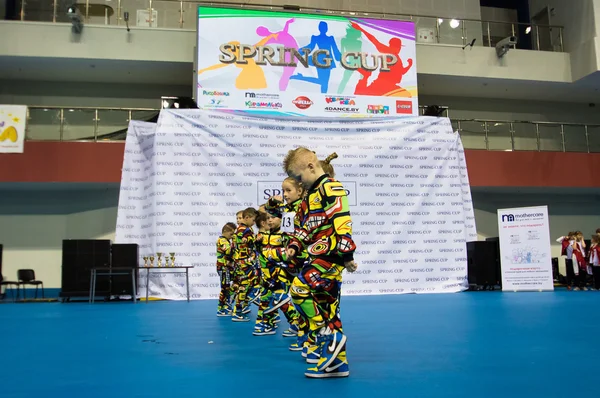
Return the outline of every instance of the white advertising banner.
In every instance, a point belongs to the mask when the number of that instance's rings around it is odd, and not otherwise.
[[[238,110],[253,114],[280,114],[313,117],[369,117],[414,116],[419,115],[415,30],[415,23],[411,21],[373,19],[355,15],[346,16],[238,8],[211,7],[200,5],[198,11],[197,74],[196,101],[201,109]]]
[[[0,105],[0,153],[24,153],[24,140],[26,132],[27,110],[27,106],[21,105]]]
[[[507,291],[537,291],[554,289],[551,258],[551,250],[548,211],[547,205],[546,206],[530,207],[497,210],[498,219],[502,273],[502,290]]]
[[[235,221],[236,212],[250,206],[257,207],[273,195],[281,194],[281,182],[287,177],[282,168],[282,160],[289,150],[302,145],[313,149],[321,159],[335,151],[340,157],[332,162],[337,176],[347,190],[353,224],[353,237],[357,246],[355,257],[359,267],[357,272],[344,274],[344,295],[457,292],[467,289],[466,241],[476,240],[474,216],[462,144],[447,118],[336,119],[275,117],[270,118],[252,117],[219,111],[191,110],[162,110],[157,126],[132,122],[128,132],[123,170],[116,239],[117,243],[139,243],[141,256],[174,252],[177,265],[193,265],[190,275],[192,299],[217,298],[220,283],[215,268],[216,241],[224,224]],[[143,277],[139,291],[142,296],[149,287],[151,296],[172,299],[185,299],[184,275],[152,273],[148,288]]]

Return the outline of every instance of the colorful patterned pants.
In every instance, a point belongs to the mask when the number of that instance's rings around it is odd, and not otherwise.
[[[248,298],[247,296],[249,291],[252,286],[255,276],[255,271],[252,262],[245,260],[235,262],[235,271],[234,282],[232,288],[236,296],[234,313],[241,315],[242,309],[248,305]]]
[[[231,291],[231,275],[230,277],[231,270],[226,266],[218,263],[217,268],[217,272],[220,278],[220,288],[221,288],[219,296],[218,308],[225,308],[229,306]]]
[[[339,309],[343,266],[319,258],[315,258],[305,265],[293,282],[290,291],[293,302],[300,315],[307,322],[303,325],[304,332],[308,332],[308,340],[313,342],[319,330],[324,327],[328,327],[333,331],[342,331],[342,323],[340,318]]]

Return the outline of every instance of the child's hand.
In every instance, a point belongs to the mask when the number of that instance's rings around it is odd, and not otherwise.
[[[344,263],[345,266],[347,271],[351,273],[355,272],[357,269],[357,265],[353,259],[352,261],[348,261]]]

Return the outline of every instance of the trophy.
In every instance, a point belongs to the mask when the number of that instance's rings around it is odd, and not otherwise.
[[[156,253],[157,257],[157,267],[162,267],[162,254],[164,253],[160,252],[158,252]]]
[[[171,259],[170,267],[174,267],[175,265],[174,266],[175,260],[175,253],[173,252],[168,253],[170,254],[170,261]]]
[[[149,262],[149,267],[154,267],[154,256],[149,256],[150,264]]]
[[[144,267],[148,267],[149,265],[148,266],[148,261],[149,257],[148,256],[144,256],[143,258],[144,262]]]

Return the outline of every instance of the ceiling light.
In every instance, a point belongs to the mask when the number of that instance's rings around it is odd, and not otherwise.
[[[531,26],[528,26],[525,30],[525,34],[529,34],[531,31]]]
[[[454,19],[453,18],[450,22],[450,27],[453,29],[457,28],[460,24],[460,22],[458,20]]]

